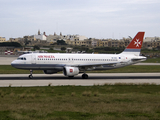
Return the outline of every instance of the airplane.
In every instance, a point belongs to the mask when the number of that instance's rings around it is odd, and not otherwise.
[[[71,78],[78,74],[83,73],[82,76],[83,80],[88,78],[88,76],[85,71],[100,70],[106,70],[118,68],[134,64],[146,60],[146,57],[142,56],[140,56],[140,53],[142,45],[145,32],[138,32],[137,34],[123,52],[119,54],[81,54],[61,53],[35,53],[25,54],[20,56],[15,60],[11,62],[11,65],[16,68],[30,70],[30,73],[29,78],[31,79],[33,78],[32,74],[33,70],[42,70],[46,74],[53,74],[58,72],[63,71],[63,74]]]

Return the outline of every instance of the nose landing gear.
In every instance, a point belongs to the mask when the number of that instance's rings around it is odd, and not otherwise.
[[[30,70],[30,75],[28,76],[31,80],[33,77],[32,75],[33,71],[34,70]]]

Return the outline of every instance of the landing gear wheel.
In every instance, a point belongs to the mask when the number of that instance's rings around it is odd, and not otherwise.
[[[28,76],[31,80],[33,78],[32,73],[34,71],[30,70],[30,75]]]
[[[32,79],[34,77],[31,75],[29,75],[29,78]]]
[[[88,79],[88,75],[87,74],[83,74],[82,77],[84,79]]]

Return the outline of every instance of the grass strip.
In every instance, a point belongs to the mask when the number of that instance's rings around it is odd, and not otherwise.
[[[148,58],[147,60],[143,61],[143,63],[160,63],[160,58]]]
[[[37,87],[8,87],[0,88],[0,119],[5,120],[7,119],[12,120],[28,120],[32,119],[37,120],[42,120],[46,119],[47,120],[51,119],[56,120],[104,120],[108,119],[117,120],[125,120],[123,119],[131,120],[136,119],[140,120],[149,119],[153,119],[160,120],[160,85],[146,84],[133,85],[129,84],[106,85],[108,84],[101,86],[59,86]]]

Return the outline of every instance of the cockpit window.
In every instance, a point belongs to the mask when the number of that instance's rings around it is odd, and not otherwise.
[[[26,58],[24,57],[21,57],[17,58],[17,60],[26,60]]]

